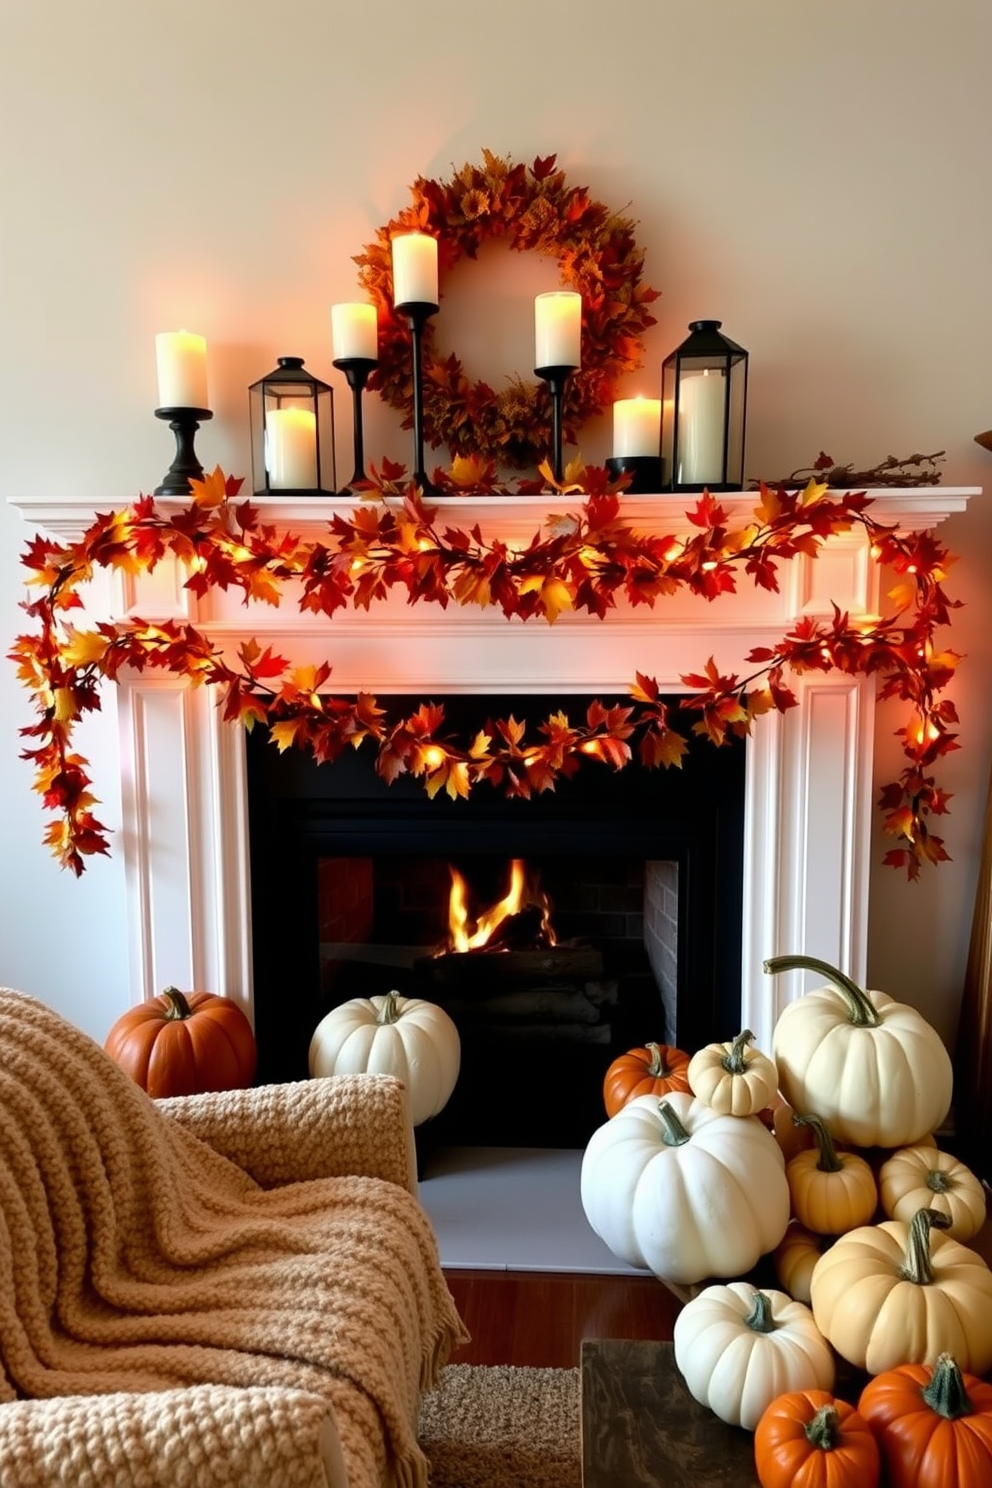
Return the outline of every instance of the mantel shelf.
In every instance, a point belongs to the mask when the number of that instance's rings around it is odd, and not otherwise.
[[[550,517],[574,512],[586,498],[578,492],[565,497],[533,496],[463,496],[429,498],[444,525],[475,525],[495,527],[503,537],[520,535],[528,542],[536,528]],[[969,500],[982,494],[982,486],[937,486],[901,488],[883,487],[867,490],[873,516],[883,523],[915,530],[932,528],[950,516],[966,511]],[[82,535],[98,511],[124,510],[134,497],[111,497],[95,503],[92,498],[40,498],[8,498],[8,504],[19,510],[26,521],[59,538],[72,541]],[[258,498],[246,493],[236,499],[252,501],[263,522],[300,531],[324,528],[335,515],[347,515],[364,502],[350,492],[324,498]],[[690,493],[649,495],[620,497],[623,517],[635,529],[656,528],[677,529],[698,497]],[[720,493],[717,499],[733,514],[744,514],[754,508],[755,491]],[[163,513],[180,510],[187,504],[181,497],[159,497],[155,503]],[[386,498],[398,506],[400,498]]]

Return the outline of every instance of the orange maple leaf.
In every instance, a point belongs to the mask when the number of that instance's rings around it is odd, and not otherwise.
[[[192,501],[195,506],[208,509],[223,505],[228,497],[228,482],[220,466],[216,465],[214,470],[201,479],[192,477],[189,482]],[[241,484],[240,479],[237,484]]]

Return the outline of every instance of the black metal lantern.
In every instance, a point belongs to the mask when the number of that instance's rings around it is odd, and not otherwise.
[[[336,489],[333,388],[305,371],[303,357],[279,357],[277,368],[249,387],[253,485],[255,495],[308,496],[334,493]]]
[[[689,324],[690,336],[663,362],[661,455],[667,476],[667,488],[676,491],[730,491],[743,489],[747,370],[748,354],[744,349],[720,333],[721,321],[700,319]]]

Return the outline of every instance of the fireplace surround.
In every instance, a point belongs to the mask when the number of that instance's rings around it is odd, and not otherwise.
[[[781,567],[779,593],[751,589],[742,574],[738,593],[713,603],[679,592],[650,609],[619,606],[605,621],[566,612],[556,623],[509,621],[496,611],[407,605],[399,595],[365,612],[339,612],[332,621],[300,613],[287,600],[281,608],[242,604],[238,595],[214,590],[198,599],[185,588],[182,568],[169,558],[150,575],[98,574],[77,623],[123,614],[190,620],[231,651],[247,635],[299,663],[330,661],[335,693],[374,692],[387,707],[391,696],[464,699],[528,696],[555,699],[565,710],[591,696],[622,700],[637,669],[655,677],[664,692],[680,693],[680,675],[712,656],[722,671],[740,671],[747,649],[776,640],[799,616],[828,614],[833,602],[854,616],[880,611],[879,576],[861,532],[831,538],[817,561],[801,557]],[[104,712],[116,710],[120,743],[120,798],[113,796],[118,761],[92,760],[94,782],[125,867],[132,997],[137,1002],[172,982],[229,994],[255,1018],[252,922],[261,913],[252,886],[245,734],[222,721],[210,693],[169,675],[125,675],[104,694]],[[789,952],[819,956],[861,979],[865,976],[874,706],[873,680],[830,672],[791,679],[800,706],[759,720],[745,748],[739,953],[740,1017],[767,1046],[778,1010],[806,985],[802,973],[768,979],[761,970],[766,956]],[[576,509],[577,499],[538,497],[446,498],[441,520],[525,544],[547,516]],[[978,488],[921,487],[871,491],[873,516],[907,530],[928,529],[965,507]],[[335,510],[352,510],[351,496],[315,501],[276,499],[262,503],[262,520],[317,536]],[[92,501],[15,501],[27,522],[63,540],[79,536],[93,517]],[[680,497],[625,497],[623,516],[637,530],[677,532],[686,526]],[[744,492],[720,498],[733,514],[749,512],[754,498]]]

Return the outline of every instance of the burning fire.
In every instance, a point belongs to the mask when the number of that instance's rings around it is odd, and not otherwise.
[[[500,930],[511,920],[529,910],[539,910],[539,927],[530,939],[537,940],[542,947],[556,945],[557,939],[550,920],[551,904],[547,897],[530,879],[526,864],[521,859],[514,859],[511,864],[510,886],[504,897],[473,919],[469,910],[469,889],[465,878],[453,865],[449,865],[451,880],[448,917],[449,934],[446,952],[465,952],[486,947],[496,938],[503,941],[492,949],[509,949],[509,944],[500,935]]]

